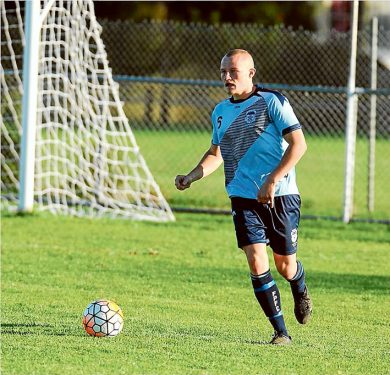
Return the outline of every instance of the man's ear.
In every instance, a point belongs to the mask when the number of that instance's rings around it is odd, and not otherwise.
[[[249,74],[250,78],[253,78],[254,77],[256,73],[256,69],[255,68],[251,68],[249,72],[250,76]]]

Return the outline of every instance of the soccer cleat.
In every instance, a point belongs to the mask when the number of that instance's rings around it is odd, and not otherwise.
[[[270,342],[270,344],[275,345],[290,345],[292,342],[292,340],[290,336],[283,334],[285,333],[275,331]]]
[[[294,295],[294,299],[295,305],[294,310],[295,316],[297,320],[300,324],[306,324],[310,320],[312,312],[312,302],[306,286],[305,289],[303,293],[301,294]]]

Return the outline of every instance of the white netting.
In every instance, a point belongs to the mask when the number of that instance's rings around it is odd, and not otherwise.
[[[35,177],[34,196],[39,208],[79,215],[109,215],[161,221],[174,219],[168,204],[162,195],[140,152],[120,102],[118,86],[113,80],[104,46],[100,37],[101,29],[96,20],[92,1],[58,1],[44,3],[42,8],[50,7],[42,25],[39,66]],[[20,118],[20,105],[22,93],[21,77],[21,45],[24,39],[21,12],[18,3],[14,7],[1,1],[2,25],[1,83],[3,105],[1,121],[2,139],[2,196],[11,201],[16,201],[18,189],[18,174],[19,144],[21,131]]]
[[[20,118],[21,110],[21,100],[23,89],[19,71],[21,65],[24,37],[21,11],[17,2],[15,7],[9,9],[5,13],[5,1],[0,2],[1,10],[1,51],[0,55],[1,61],[0,67],[1,83],[1,111],[0,115],[1,133],[1,185],[2,197],[12,201],[16,200],[19,188],[18,171],[20,134],[22,130]]]

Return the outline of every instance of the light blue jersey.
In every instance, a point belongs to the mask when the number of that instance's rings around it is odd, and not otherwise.
[[[286,97],[275,91],[268,90],[257,87],[256,91],[247,99],[234,101],[231,97],[217,104],[212,114],[213,133],[212,138],[212,143],[219,146],[224,161],[225,177],[225,184],[229,197],[236,197],[256,199],[258,191],[268,176],[278,165],[288,145],[283,136],[301,127]],[[275,196],[279,196],[299,193],[296,183],[295,167],[277,183]]]

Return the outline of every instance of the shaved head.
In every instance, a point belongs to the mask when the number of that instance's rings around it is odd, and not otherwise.
[[[240,60],[247,64],[249,69],[252,68],[254,68],[254,63],[253,58],[249,52],[243,49],[233,49],[229,51],[228,51],[223,58],[230,58],[234,56],[239,56]]]
[[[243,49],[234,49],[227,52],[222,59],[220,68],[221,74],[221,79],[228,93],[232,95],[234,99],[242,99],[250,95],[254,88],[253,83],[253,78],[256,72],[253,59],[250,53]]]

